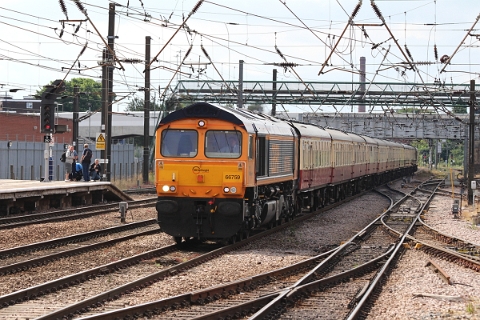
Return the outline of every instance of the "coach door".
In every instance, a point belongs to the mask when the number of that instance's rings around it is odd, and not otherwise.
[[[302,164],[301,168],[302,172],[302,184],[303,184],[302,188],[306,187],[310,188],[312,184],[313,178],[313,146],[311,142],[307,140],[303,140],[302,147]]]

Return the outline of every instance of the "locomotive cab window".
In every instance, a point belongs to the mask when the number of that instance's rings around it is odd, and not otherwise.
[[[198,145],[198,133],[193,130],[166,129],[162,133],[161,145],[160,148],[162,156],[169,157],[187,157],[192,158],[197,155]]]
[[[237,158],[241,156],[242,150],[242,135],[240,131],[230,130],[210,130],[206,132],[205,141],[205,156],[211,158]]]

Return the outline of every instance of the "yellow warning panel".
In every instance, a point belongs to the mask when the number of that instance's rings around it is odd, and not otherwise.
[[[96,138],[96,150],[105,150],[106,148],[106,141],[104,133],[97,133]]]

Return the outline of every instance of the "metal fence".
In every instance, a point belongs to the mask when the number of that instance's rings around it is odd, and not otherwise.
[[[41,142],[21,141],[20,140],[0,140],[0,179],[33,180],[41,180],[45,175],[45,162],[44,157],[45,149],[45,143]],[[133,143],[133,139],[112,140],[111,149],[111,181],[136,179],[142,172],[143,157],[134,155],[143,152],[143,147],[136,147]],[[65,151],[64,147],[65,143],[57,140],[51,147],[51,161],[49,161],[49,175],[55,181],[59,181],[64,180],[65,164],[60,161],[61,154]],[[90,144],[93,152],[92,159],[100,158],[101,152],[95,149],[94,144]],[[80,155],[84,147],[77,151]]]

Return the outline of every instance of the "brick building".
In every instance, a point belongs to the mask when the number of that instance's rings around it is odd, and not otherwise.
[[[21,114],[13,112],[0,111],[0,141],[6,141],[10,140],[15,141],[38,142],[43,142],[43,138],[45,134],[40,132],[40,114],[38,113]],[[58,142],[67,143],[72,143],[72,135],[73,123],[72,119],[61,118],[57,117],[56,124],[63,125],[68,125],[68,131],[62,134],[58,133],[54,134],[54,136]]]

